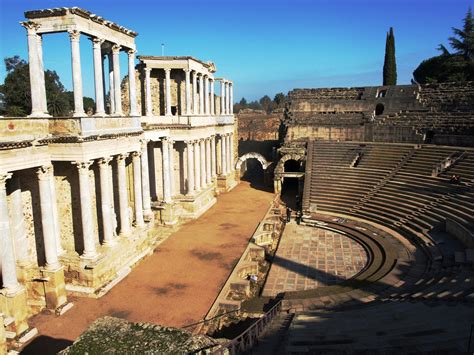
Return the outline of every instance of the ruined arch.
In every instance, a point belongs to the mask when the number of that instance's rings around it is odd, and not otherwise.
[[[261,154],[253,152],[251,152],[245,154],[238,159],[235,166],[235,169],[240,170],[242,164],[245,160],[250,159],[257,159],[262,165],[263,170],[266,170],[271,163],[266,160]]]
[[[279,160],[277,165],[275,169],[275,175],[279,174],[283,174],[285,171],[285,163],[289,160],[293,160],[301,162],[304,160],[304,156],[299,154],[286,154]]]

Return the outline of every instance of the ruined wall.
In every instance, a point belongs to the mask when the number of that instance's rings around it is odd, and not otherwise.
[[[278,131],[283,112],[268,114],[261,110],[257,110],[245,109],[236,114],[236,118],[238,121],[238,135],[239,139],[260,141],[271,140],[278,140]]]

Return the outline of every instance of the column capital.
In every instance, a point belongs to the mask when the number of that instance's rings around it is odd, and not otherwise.
[[[132,157],[138,158],[143,154],[139,151],[135,151],[131,153],[132,155]]]
[[[137,50],[133,49],[129,49],[127,52],[127,53],[129,57],[135,55],[133,54],[137,53]]]
[[[184,68],[183,71],[186,73],[190,73],[192,70],[188,68]]]
[[[81,32],[77,30],[68,30],[68,33],[71,41],[79,42],[80,38]]]
[[[145,67],[142,69],[144,70],[146,74],[150,74],[152,69],[153,68]]]
[[[105,41],[105,39],[97,37],[89,37],[89,40],[91,40],[95,49],[97,46],[99,49],[100,47]]]
[[[119,54],[120,51],[122,47],[120,45],[116,44],[115,43],[112,47],[112,51],[113,55],[115,55]]]
[[[128,157],[129,153],[125,152],[126,153],[121,153],[117,155],[116,156],[115,158],[119,164],[120,163],[125,162],[125,159]]]
[[[45,165],[39,167],[36,172],[37,175],[39,180],[45,180],[49,179],[53,171],[53,169],[52,165]]]
[[[107,167],[112,160],[112,157],[102,157],[104,158],[100,158],[97,162],[99,166],[100,169]]]
[[[90,166],[91,166],[93,162],[92,160],[87,160],[89,161],[77,161],[72,163],[75,164],[80,174],[87,174]]]
[[[12,173],[0,173],[0,188],[5,187],[5,185],[6,181],[12,177]]]
[[[37,31],[37,30],[40,26],[40,25],[32,21],[24,21],[19,23],[27,30],[28,35],[36,35]]]
[[[169,72],[173,69],[169,68],[164,68],[162,69],[166,72],[164,73],[171,73]]]
[[[150,142],[150,139],[146,138],[142,138],[141,140],[140,138],[140,141],[142,149],[147,147],[148,142]]]

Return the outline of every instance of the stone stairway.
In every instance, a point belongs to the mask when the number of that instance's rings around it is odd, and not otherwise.
[[[270,326],[268,326],[258,341],[258,345],[254,347],[251,351],[252,354],[262,355],[273,354],[284,354],[284,343],[287,332],[295,315],[294,313],[281,313],[277,318],[273,320]]]

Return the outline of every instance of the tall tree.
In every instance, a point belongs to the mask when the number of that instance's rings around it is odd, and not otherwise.
[[[397,79],[396,63],[395,52],[395,41],[394,36],[393,29],[391,26],[388,34],[387,32],[386,39],[385,56],[384,60],[383,73],[383,85],[396,85]]]
[[[286,95],[280,92],[276,94],[273,101],[276,103],[277,107],[282,107],[284,104],[286,100]]]
[[[465,17],[463,20],[463,30],[453,27],[452,29],[455,35],[460,38],[453,37],[449,37],[449,41],[452,48],[456,50],[455,54],[463,56],[465,60],[472,60],[474,57],[474,24],[471,7],[469,7]]]

